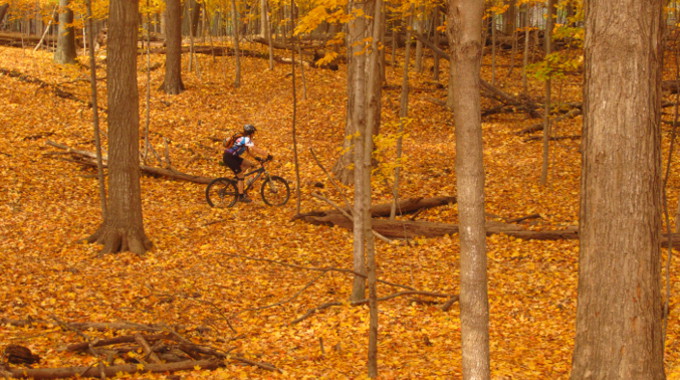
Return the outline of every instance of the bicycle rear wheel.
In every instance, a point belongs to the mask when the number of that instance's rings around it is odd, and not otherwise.
[[[217,178],[210,182],[206,188],[206,198],[207,202],[211,207],[222,208],[227,208],[231,207],[236,203],[238,194],[236,182],[227,178]]]
[[[265,180],[261,188],[261,195],[263,200],[267,205],[274,206],[282,206],[286,204],[290,196],[290,189],[286,180],[277,176],[271,176]]]

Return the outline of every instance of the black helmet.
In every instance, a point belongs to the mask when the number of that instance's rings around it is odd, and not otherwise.
[[[243,128],[244,134],[249,135],[251,135],[255,133],[256,131],[256,129],[254,125],[250,124],[246,124]]]

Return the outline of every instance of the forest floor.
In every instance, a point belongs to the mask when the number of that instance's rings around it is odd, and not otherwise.
[[[127,253],[99,256],[98,246],[82,242],[102,223],[96,171],[72,161],[60,150],[47,145],[48,139],[80,150],[94,150],[87,61],[67,66],[53,64],[49,53],[0,47],[0,213],[0,345],[15,344],[26,346],[43,359],[33,367],[96,366],[98,358],[65,350],[68,344],[125,333],[120,331],[71,331],[63,324],[121,322],[172,327],[187,340],[281,369],[275,373],[237,360],[225,360],[226,366],[211,372],[197,368],[181,373],[184,379],[229,378],[362,378],[366,376],[368,307],[348,305],[352,277],[337,271],[320,272],[304,268],[352,268],[351,231],[290,220],[297,212],[294,198],[282,208],[269,208],[255,195],[254,202],[229,209],[212,209],[205,203],[204,185],[158,177],[142,176],[142,195],[145,229],[155,248],[143,256]],[[234,57],[197,56],[200,70],[188,70],[189,57],[184,55],[186,92],[173,96],[158,92],[164,69],[151,70],[149,128],[152,145],[162,153],[167,138],[173,167],[185,173],[213,177],[222,176],[220,140],[247,122],[258,126],[257,143],[273,152],[272,172],[295,182],[291,127],[293,111],[290,65],[279,64],[269,71],[266,59],[244,58],[241,88],[233,88]],[[495,234],[487,239],[492,378],[497,379],[567,379],[570,371],[576,304],[578,240],[530,241]],[[548,185],[539,185],[542,157],[541,143],[515,133],[540,121],[518,111],[483,118],[487,213],[501,220],[541,214],[529,228],[552,230],[577,225],[580,166],[579,138],[552,142]],[[436,303],[446,299],[407,295],[380,302],[379,373],[384,379],[461,378],[460,322],[458,304],[444,312]],[[456,195],[454,127],[451,113],[431,99],[445,100],[447,65],[442,66],[442,81],[432,80],[429,59],[422,74],[413,75],[400,197]],[[297,138],[302,212],[330,208],[310,195],[316,191],[340,204],[351,189],[335,190],[311,156],[312,147],[326,169],[334,165],[343,138],[346,97],[344,65],[338,70],[305,69],[306,90],[298,76]],[[459,244],[457,235],[377,244],[378,278],[424,291],[458,295]],[[680,379],[680,262],[675,258],[671,267],[672,299],[666,346],[666,370],[670,379]],[[383,134],[394,137],[398,112],[401,67],[388,67],[383,102]],[[581,76],[569,75],[554,82],[557,101],[581,102]],[[457,223],[456,204],[419,212],[417,220]],[[497,85],[510,93],[520,93],[520,69],[499,68]],[[139,77],[141,128],[146,125],[146,57],[139,56]],[[375,203],[389,201],[391,179],[377,173],[373,182]],[[555,135],[580,135],[581,118],[563,120],[554,127]],[[669,180],[669,205],[675,210],[680,176],[676,162]],[[292,324],[309,310],[330,302],[340,303]],[[531,97],[541,100],[543,84],[530,79]],[[400,292],[401,288],[380,284],[379,296]],[[100,105],[105,107],[105,80],[98,80]],[[125,378],[166,378],[163,374],[125,375]],[[386,148],[380,162],[390,162],[395,152]],[[483,76],[490,82],[490,61],[485,61]],[[667,151],[670,128],[664,124],[664,146]],[[100,61],[98,77],[106,77],[104,63]],[[152,64],[162,64],[163,57],[153,55]],[[59,95],[58,90],[73,94],[71,100]],[[485,109],[495,105],[484,98]]]

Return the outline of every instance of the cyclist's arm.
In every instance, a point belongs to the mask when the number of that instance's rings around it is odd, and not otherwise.
[[[252,147],[248,147],[247,151],[250,156],[255,157],[259,156],[260,157],[266,157],[268,153],[265,150],[255,146],[250,146]]]

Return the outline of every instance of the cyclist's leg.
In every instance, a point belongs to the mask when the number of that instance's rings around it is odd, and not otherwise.
[[[241,177],[240,177],[237,185],[239,193],[241,196],[241,201],[246,202],[250,202],[250,200],[245,192],[244,187],[243,177],[245,173],[249,171],[255,165],[251,161],[238,157],[241,159],[240,172]]]
[[[243,171],[241,167],[243,160],[241,157],[233,155],[229,153],[225,152],[223,156],[223,161],[234,173],[237,179],[237,190],[240,198],[243,193],[244,188],[243,183],[244,178]]]

